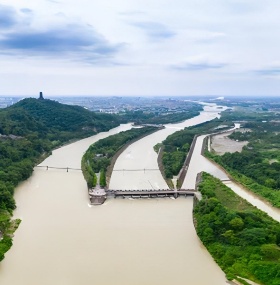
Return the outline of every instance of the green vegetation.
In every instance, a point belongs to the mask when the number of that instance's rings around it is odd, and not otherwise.
[[[163,151],[162,162],[164,170],[165,178],[169,179],[173,177],[173,175],[177,175],[182,167],[195,135],[206,133],[209,133],[217,131],[217,127],[220,130],[228,128],[233,125],[231,121],[220,119],[214,119],[214,120],[197,125],[192,127],[186,128],[171,135],[167,137],[167,139],[163,141]]]
[[[101,168],[100,174],[100,178],[99,183],[101,187],[105,187],[106,185],[106,173],[103,168],[102,170]]]
[[[20,223],[20,219],[12,220],[11,219],[11,213],[5,210],[0,210],[0,260],[1,262],[4,258],[4,254],[11,248],[12,244],[12,240],[13,234],[18,227]]]
[[[127,144],[133,142],[133,141],[158,130],[158,127],[145,127],[141,128],[137,128],[116,134],[100,140],[97,142],[91,145],[84,155],[82,159],[82,168],[84,176],[89,188],[93,187],[92,181],[94,180],[93,175],[100,172],[100,186],[105,187],[106,185],[106,172],[111,164],[113,158],[118,151]]]
[[[162,146],[162,143],[159,143],[157,144],[153,147],[155,152],[158,153],[160,150]]]
[[[225,111],[222,113],[222,117],[227,120],[230,120],[242,122],[242,123],[247,122],[258,122],[260,123],[264,121],[279,120],[280,118],[280,113],[271,112],[263,111],[263,108],[253,103],[247,103],[246,106],[241,107],[241,106],[236,107],[235,106],[233,110],[229,109]]]
[[[74,106],[64,105],[52,100],[40,100],[29,98],[20,101],[10,107],[0,111],[0,134],[13,134],[19,136],[33,135],[33,139],[45,138],[52,148],[54,144],[59,145],[74,138],[76,139],[86,137],[102,131],[106,131],[114,127],[118,126],[120,122],[117,116],[95,113],[87,110],[79,106]]]
[[[133,122],[136,124],[165,124],[174,123],[186,120],[195,116],[199,115],[200,111],[204,110],[203,109],[201,105],[194,103],[188,102],[184,105],[185,111],[174,113],[168,113],[168,111],[162,113],[149,111],[150,112],[140,111],[128,111],[122,114],[120,114],[120,118],[125,122]],[[184,104],[185,103],[183,101],[182,104]]]
[[[82,138],[97,133],[95,132],[105,131],[120,124],[116,116],[98,114],[88,111],[81,107],[64,105],[54,101],[48,100],[25,99],[8,108],[4,109],[0,109],[0,237],[4,237],[0,242],[0,262],[4,257],[4,253],[9,249],[12,244],[12,234],[18,224],[17,220],[11,221],[12,213],[16,206],[13,196],[15,187],[22,181],[26,179],[32,174],[33,168],[38,162],[43,157],[48,155],[52,149],[72,139]]]
[[[203,180],[199,186],[203,199],[195,205],[194,214],[198,235],[213,257],[230,279],[240,276],[265,285],[280,285],[280,224],[238,196],[232,191],[217,179],[208,174],[204,173]]]
[[[280,132],[280,122],[276,120],[272,120],[270,121],[253,121],[244,123],[244,127],[250,129],[250,131],[244,132],[236,131],[229,136],[232,139],[240,141],[249,141],[248,145],[244,147],[241,153],[226,153],[221,156],[206,152],[206,155],[225,168],[230,173],[232,177],[252,191],[268,200],[273,205],[280,208]],[[270,118],[273,115],[269,114]]]

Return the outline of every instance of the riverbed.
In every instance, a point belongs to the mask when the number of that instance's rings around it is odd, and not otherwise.
[[[22,222],[15,234],[13,247],[6,255],[5,259],[0,265],[0,284],[11,285],[21,284],[36,285],[87,285],[91,284],[102,285],[158,285],[182,284],[203,285],[223,285],[227,283],[224,274],[198,239],[192,221],[192,198],[132,200],[110,199],[102,206],[89,206],[87,188],[80,170],[61,170],[36,168],[32,176],[16,189],[15,197],[18,207],[14,214],[15,218],[21,218]],[[117,160],[115,168],[157,168],[156,153],[152,151],[153,145],[163,140],[170,134],[185,127],[208,121],[216,117],[221,110],[209,105],[199,116],[178,124],[166,125],[165,129],[144,138],[130,146]],[[131,124],[126,124],[107,132],[79,141],[56,150],[40,165],[79,168],[82,155],[91,144],[99,139],[131,128]],[[153,171],[114,172],[109,187],[123,189],[168,188],[158,170]]]

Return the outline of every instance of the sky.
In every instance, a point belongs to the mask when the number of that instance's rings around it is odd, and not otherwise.
[[[45,96],[68,95],[84,95],[151,96],[169,96],[212,95],[216,96],[237,95],[280,96],[280,0],[130,0],[99,1],[85,0],[31,0],[27,1],[11,0],[0,0],[0,96],[14,95],[27,96],[37,96],[41,90]]]

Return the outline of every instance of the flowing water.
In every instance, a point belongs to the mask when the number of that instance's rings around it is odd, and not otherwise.
[[[87,285],[91,284],[102,285],[178,285],[182,284],[203,285],[226,285],[225,276],[198,239],[192,221],[192,198],[131,200],[109,199],[101,206],[89,206],[87,188],[80,170],[61,170],[36,168],[32,176],[16,189],[15,197],[18,207],[14,214],[16,218],[21,218],[22,222],[14,237],[14,245],[0,264],[0,284],[7,285],[27,284],[32,285]],[[152,149],[153,145],[161,141],[170,134],[185,127],[213,119],[221,110],[210,106],[197,117],[179,124],[167,125],[165,129],[144,138],[130,146],[118,159],[114,169],[157,169],[156,156]],[[107,132],[79,141],[56,150],[41,164],[50,166],[80,168],[81,157],[90,144],[109,135],[132,128],[130,124],[126,124]],[[142,171],[114,171],[109,188],[134,189],[168,188],[158,171]]]
[[[153,150],[153,146],[162,141],[171,134],[179,130],[211,120],[219,116],[218,113],[225,109],[218,109],[214,106],[211,105],[204,107],[205,111],[198,116],[190,119],[178,124],[171,124],[165,125],[165,128],[138,141],[129,146],[121,155],[116,162],[114,170],[119,170],[113,172],[110,182],[110,188],[115,189],[131,190],[144,189],[167,189],[168,187],[158,168],[157,157],[157,153]],[[196,173],[194,177],[196,179]]]
[[[271,206],[269,203],[262,200],[253,193],[245,189],[240,185],[231,180],[228,176],[222,169],[212,162],[205,157],[201,155],[202,144],[204,139],[207,135],[203,135],[198,137],[196,143],[190,163],[186,177],[182,186],[182,188],[187,189],[193,189],[195,186],[197,173],[202,171],[207,172],[219,179],[223,181],[223,183],[231,189],[238,195],[269,215],[270,216],[277,221],[280,222],[280,210],[276,208]],[[236,124],[237,129],[240,125]]]

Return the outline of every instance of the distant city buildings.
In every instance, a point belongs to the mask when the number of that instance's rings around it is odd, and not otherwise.
[[[4,108],[8,107],[12,105],[22,99],[18,97],[0,97],[0,108]]]
[[[114,96],[106,97],[102,96],[98,97],[94,96],[90,97],[82,96],[54,96],[49,98],[63,104],[80,106],[91,111],[103,113],[115,114],[127,112],[142,112],[146,114],[153,113],[157,115],[173,114],[188,111],[195,105],[194,101],[213,102],[213,99],[218,104],[225,104],[232,107],[236,106],[247,107],[249,106],[253,109],[268,111],[280,112],[280,97],[265,97],[261,98],[247,97],[209,97],[176,97],[172,98],[166,97],[126,97]],[[10,106],[24,98],[21,97],[10,97],[6,96],[2,97],[0,95],[0,108],[5,108]],[[44,99],[43,92],[39,92],[39,98],[40,100]]]

